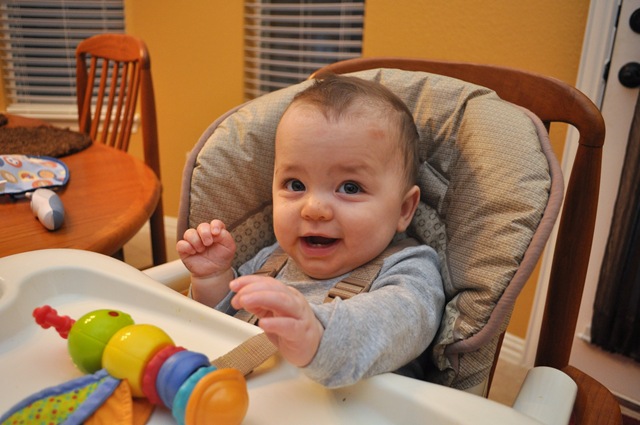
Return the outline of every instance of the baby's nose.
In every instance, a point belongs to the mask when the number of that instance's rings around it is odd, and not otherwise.
[[[301,213],[304,219],[311,220],[323,221],[327,221],[331,219],[333,215],[332,210],[330,203],[323,201],[320,197],[314,196],[309,196],[302,209]]]

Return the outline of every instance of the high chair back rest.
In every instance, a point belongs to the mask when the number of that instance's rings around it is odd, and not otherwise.
[[[431,348],[431,381],[484,393],[500,337],[506,328],[515,297],[535,266],[560,209],[563,186],[558,164],[551,150],[546,129],[535,115],[501,99],[490,89],[436,74],[390,69],[374,69],[355,73],[360,78],[379,81],[400,96],[412,112],[420,133],[421,165],[419,176],[422,198],[408,233],[438,251],[448,302],[439,332]],[[281,116],[295,94],[312,83],[307,81],[259,98],[231,110],[208,128],[194,148],[185,166],[177,234],[214,218],[222,219],[235,237],[238,248],[234,264],[238,266],[252,257],[263,247],[274,242],[271,212],[271,190],[275,131]]]
[[[144,158],[145,162],[160,180],[160,164],[155,103],[149,54],[145,43],[138,38],[123,34],[100,34],[81,41],[76,50],[76,66],[77,100],[79,119],[79,130],[91,137],[94,142],[103,143],[120,150],[128,151],[130,138],[136,120],[137,102],[140,97],[140,120],[142,131]],[[166,263],[166,255],[162,199],[161,197],[150,220],[153,261],[154,265]]]
[[[548,129],[552,122],[570,123],[579,133],[578,147],[568,184],[554,250],[543,319],[535,362],[535,366],[548,366],[560,369],[568,365],[589,261],[596,215],[605,127],[603,118],[599,110],[583,93],[559,80],[524,71],[489,65],[388,57],[375,58],[362,58],[339,62],[320,69],[316,74],[325,72],[344,73],[383,67],[436,73],[460,79],[492,89],[503,99],[526,108],[538,116]]]

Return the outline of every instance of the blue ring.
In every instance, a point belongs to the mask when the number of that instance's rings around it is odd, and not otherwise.
[[[175,396],[182,384],[197,370],[210,364],[208,358],[203,354],[185,350],[176,353],[171,356],[164,362],[159,371],[156,380],[156,384],[157,392],[164,405],[169,409],[172,409]]]
[[[173,416],[179,425],[185,425],[185,417],[187,405],[190,397],[195,387],[199,380],[211,372],[212,372],[218,369],[214,366],[210,366],[206,367],[203,367],[199,369],[189,377],[179,389],[174,399],[172,411]]]

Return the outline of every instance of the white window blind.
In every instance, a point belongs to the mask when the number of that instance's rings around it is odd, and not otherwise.
[[[272,91],[303,81],[314,71],[323,66],[337,61],[360,56],[362,48],[362,38],[364,14],[364,0],[245,0],[245,67],[245,99],[251,99]]]
[[[41,118],[54,118],[68,115],[70,120],[77,120],[75,81],[75,48],[80,41],[98,33],[124,33],[124,11],[123,0],[0,0],[0,53],[2,61],[2,75],[8,112]]]

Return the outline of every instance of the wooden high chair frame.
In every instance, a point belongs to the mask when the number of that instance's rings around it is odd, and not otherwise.
[[[421,71],[452,77],[492,89],[503,99],[528,109],[537,115],[548,130],[552,122],[562,122],[574,126],[579,133],[578,148],[566,190],[555,246],[542,325],[535,362],[535,366],[547,366],[562,370],[569,374],[579,386],[578,396],[574,410],[575,423],[612,424],[622,424],[620,409],[616,400],[606,388],[576,368],[568,366],[590,255],[598,201],[602,154],[605,132],[604,120],[597,107],[581,92],[560,80],[510,68],[488,65],[390,57],[352,59],[325,66],[314,73],[312,77],[328,72],[340,74],[378,68],[394,68],[412,71]]]
[[[127,151],[133,126],[135,121],[137,101],[140,97],[140,119],[142,130],[144,161],[161,180],[156,113],[149,54],[145,42],[135,37],[123,34],[100,34],[82,41],[78,46],[76,52],[76,66],[77,100],[79,119],[79,131],[89,135],[94,142],[103,143],[120,150]],[[154,266],[167,262],[162,199],[162,195],[150,219],[150,227],[153,261]],[[115,255],[122,257],[121,251]]]

